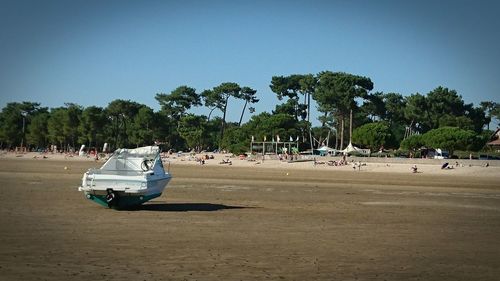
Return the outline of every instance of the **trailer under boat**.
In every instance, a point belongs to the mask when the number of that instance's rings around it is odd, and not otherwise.
[[[148,201],[161,195],[171,178],[170,173],[165,171],[160,155],[160,149],[156,146],[149,146],[133,149],[117,149],[101,168],[92,168],[85,172],[82,179],[82,183],[78,190],[85,194],[86,198],[106,207],[118,209],[136,206]]]

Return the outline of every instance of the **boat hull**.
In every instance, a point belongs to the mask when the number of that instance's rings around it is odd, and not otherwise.
[[[150,200],[161,196],[164,190],[171,178],[168,177],[163,179],[147,182],[147,188],[143,189],[127,189],[123,191],[119,189],[115,190],[116,187],[122,185],[120,182],[112,182],[107,186],[102,186],[98,189],[92,188],[81,188],[84,193],[86,198],[96,203],[105,207],[109,207],[106,199],[108,187],[114,192],[116,198],[111,208],[120,209],[128,208],[140,205]],[[130,185],[133,181],[127,181]]]
[[[140,205],[152,199],[159,197],[163,193],[156,193],[158,194],[144,195],[132,195],[118,196],[117,202],[111,208],[118,209],[124,209],[129,208]],[[96,203],[105,207],[109,207],[106,200],[106,195],[99,195],[87,193],[86,198]]]

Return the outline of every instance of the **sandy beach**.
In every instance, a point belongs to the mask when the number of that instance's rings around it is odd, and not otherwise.
[[[441,170],[439,163],[417,164],[421,173],[412,174],[409,170],[413,163],[368,163],[355,171],[352,166],[334,167],[310,162],[288,163],[276,160],[252,161],[230,158],[232,165],[219,164],[224,155],[209,160],[203,165],[183,157],[167,158],[173,179],[162,196],[134,210],[117,211],[104,208],[85,199],[77,189],[84,170],[103,164],[90,158],[66,157],[62,155],[48,155],[46,160],[32,153],[20,157],[4,153],[0,158],[0,188],[2,196],[0,223],[0,275],[2,280],[318,280],[497,280],[500,275],[500,248],[498,238],[500,231],[500,167],[493,164],[485,169],[480,161],[448,170]]]

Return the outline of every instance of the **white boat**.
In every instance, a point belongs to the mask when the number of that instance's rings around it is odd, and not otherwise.
[[[152,199],[160,196],[171,178],[171,175],[165,171],[160,155],[160,149],[156,146],[149,146],[133,149],[117,149],[100,169],[92,168],[83,174],[82,184],[78,189],[85,193],[86,198],[104,206],[112,208],[125,208],[141,204]]]

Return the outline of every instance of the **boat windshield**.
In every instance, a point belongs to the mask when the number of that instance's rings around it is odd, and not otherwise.
[[[154,158],[158,155],[159,151],[159,147],[155,146],[149,146],[145,147],[142,147],[134,149],[117,149],[114,153],[113,157],[120,158],[118,159],[129,158]]]
[[[134,149],[120,149],[116,150],[112,156],[108,160],[101,168],[101,170],[112,171],[136,171],[140,172],[145,170],[141,166],[144,160],[150,160],[154,161],[159,155],[160,149],[156,146],[150,146],[146,147],[142,147]]]

